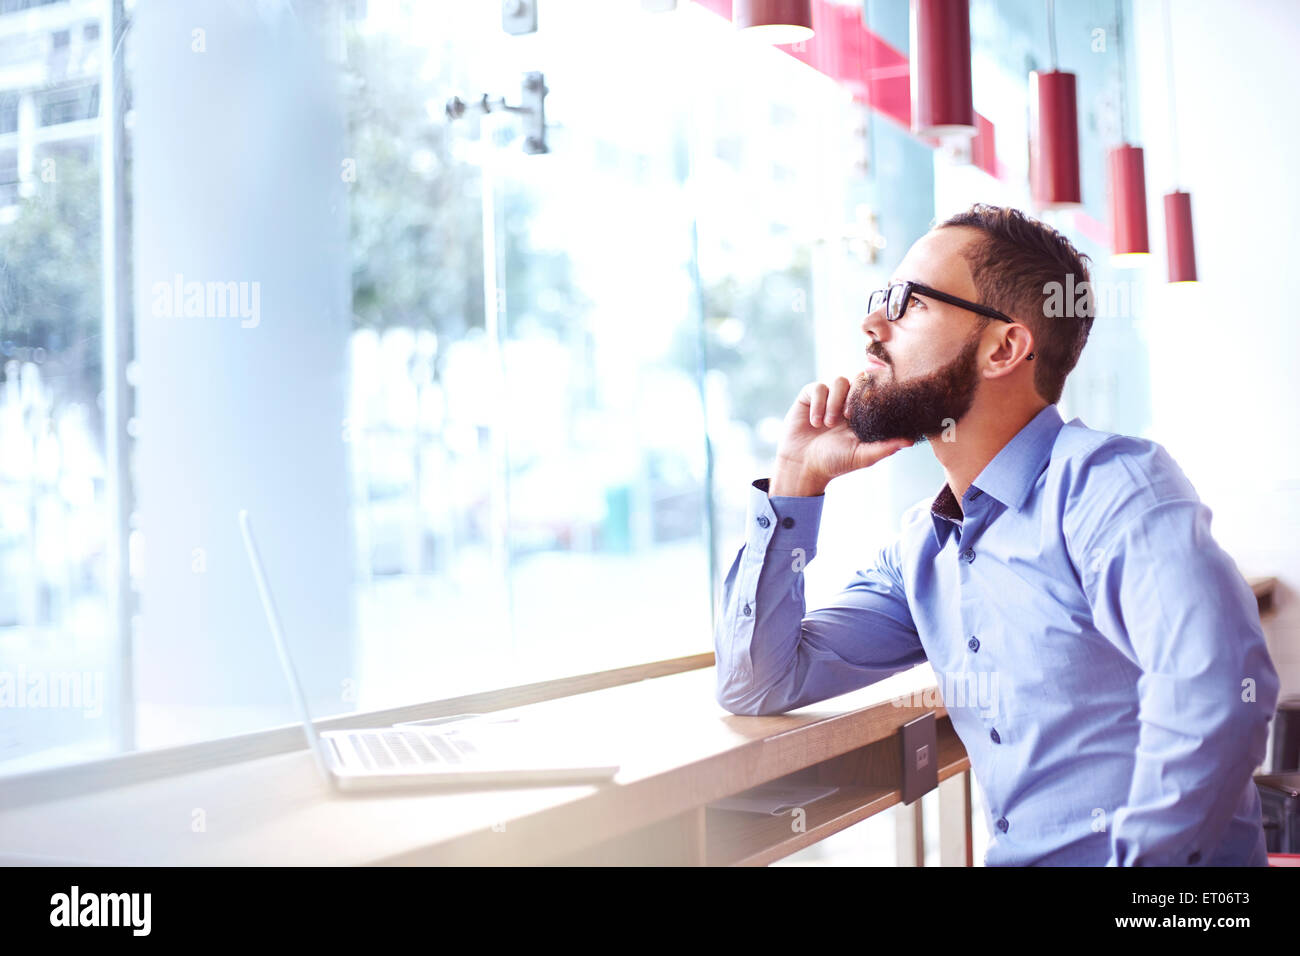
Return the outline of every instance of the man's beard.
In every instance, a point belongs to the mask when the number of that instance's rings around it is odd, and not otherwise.
[[[925,378],[902,382],[877,380],[874,373],[860,375],[851,392],[848,424],[860,441],[868,443],[903,438],[916,442],[924,441],[961,419],[972,405],[979,381],[975,358],[980,338],[974,334],[953,361]]]

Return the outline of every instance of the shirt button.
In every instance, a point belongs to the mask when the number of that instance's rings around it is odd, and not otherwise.
[[[765,529],[769,527],[770,521],[768,517],[764,515],[759,515],[756,520],[759,526]]]
[[[968,548],[962,552],[962,558],[968,563],[973,562],[975,555],[974,549]]]
[[[1009,823],[1004,816],[996,820],[996,825],[999,830],[1004,833],[1008,831],[1009,827]]]
[[[752,611],[751,605],[747,602],[744,606],[743,611],[744,615],[749,616],[751,615]]]
[[[1000,744],[1000,737],[996,729],[990,729],[990,737],[992,741],[996,744]]]
[[[973,652],[977,652],[979,648],[980,644],[979,640],[973,636],[968,640],[968,645],[969,649]]]
[[[1199,862],[1201,855],[1199,851],[1195,851],[1189,856],[1188,861],[1189,864],[1195,864]]]
[[[785,517],[782,521],[782,526],[788,529],[793,527],[796,521],[791,517]]]

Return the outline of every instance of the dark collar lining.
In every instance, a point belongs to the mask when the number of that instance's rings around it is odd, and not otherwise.
[[[945,482],[932,504],[931,509],[932,514],[954,521],[961,522],[964,518],[963,513],[951,490],[949,485]]]

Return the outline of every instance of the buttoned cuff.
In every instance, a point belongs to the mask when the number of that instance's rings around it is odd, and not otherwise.
[[[748,540],[765,550],[793,551],[800,548],[811,558],[815,548],[825,496],[768,496],[769,478],[760,478],[752,483],[748,508]]]

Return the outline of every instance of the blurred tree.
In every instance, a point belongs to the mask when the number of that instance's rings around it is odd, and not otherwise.
[[[18,202],[16,218],[7,225],[0,225],[0,382],[7,359],[40,357],[42,379],[49,390],[54,408],[66,402],[82,402],[94,409],[102,386],[102,324],[99,174],[96,166],[73,154],[56,156],[53,181],[31,180],[35,191]]]
[[[810,252],[799,246],[785,269],[750,278],[729,274],[704,285],[703,294],[704,329],[707,369],[721,371],[726,377],[733,418],[755,428],[763,418],[783,418],[795,396],[815,372],[812,318]],[[694,376],[698,348],[693,327],[683,326],[678,333],[673,352],[676,366]]]
[[[415,82],[431,52],[407,44],[394,35],[353,33],[349,38],[348,63],[344,73],[345,99],[352,168],[344,170],[345,180],[352,181],[351,228],[354,320],[357,326],[384,329],[392,327],[431,328],[443,339],[459,339],[469,327],[483,326],[483,287],[479,178],[475,168],[456,159],[451,150],[451,129],[425,109],[429,86]]]
[[[450,124],[442,115],[442,105],[452,93],[466,94],[454,69],[459,60],[449,41],[439,51],[412,45],[396,34],[354,32],[350,35],[346,70],[348,134],[355,164],[351,220],[355,325],[381,330],[392,327],[431,328],[442,342],[461,338],[468,329],[484,326],[482,182],[478,167],[460,157],[455,146],[479,136],[474,113]],[[586,302],[573,285],[569,257],[562,251],[536,250],[529,241],[537,204],[523,184],[508,181],[499,185],[500,218],[505,248],[501,268],[510,328],[540,325],[563,335],[572,328]],[[492,148],[521,149],[519,141]]]

